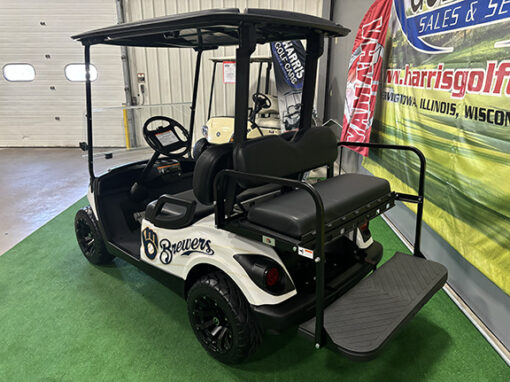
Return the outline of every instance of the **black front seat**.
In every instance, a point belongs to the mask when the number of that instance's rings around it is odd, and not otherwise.
[[[158,227],[172,229],[182,228],[190,225],[214,212],[214,197],[213,188],[215,176],[222,170],[232,168],[232,156],[233,146],[231,142],[226,144],[216,145],[210,147],[204,151],[197,161],[194,169],[193,180],[193,188],[189,190],[173,195],[166,194],[148,204],[145,214],[145,218]]]
[[[207,216],[214,212],[214,181],[217,174],[223,170],[232,168],[232,161],[233,143],[210,146],[207,150],[202,153],[196,163],[193,176],[193,188],[189,190],[176,194],[170,195],[165,194],[158,199],[153,201],[146,206],[145,218],[156,226],[161,228],[176,229],[186,227]],[[273,185],[265,185],[245,190],[237,196],[237,201],[243,201],[251,199],[258,196],[279,190],[280,187]]]

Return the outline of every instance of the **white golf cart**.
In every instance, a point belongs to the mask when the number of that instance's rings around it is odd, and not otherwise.
[[[223,362],[240,362],[253,352],[262,339],[263,330],[277,331],[298,324],[300,332],[313,340],[316,348],[328,347],[351,358],[360,360],[373,358],[398,329],[418,311],[445,283],[447,272],[443,265],[423,259],[419,248],[423,199],[425,160],[420,151],[412,147],[357,144],[388,149],[409,150],[417,154],[421,162],[418,195],[394,193],[385,179],[357,174],[333,175],[333,167],[339,148],[344,146],[328,127],[310,128],[318,59],[323,51],[324,37],[346,36],[348,30],[326,19],[290,12],[259,9],[223,9],[180,14],[109,27],[73,36],[85,46],[88,152],[90,183],[88,198],[91,205],[76,213],[75,226],[78,243],[86,258],[93,264],[107,264],[117,257],[124,259],[166,284],[186,299],[191,327],[202,345],[212,356]],[[151,118],[144,124],[143,135],[154,153],[151,159],[121,166],[99,176],[94,174],[90,66],[90,47],[96,44],[180,48],[193,48],[197,53],[197,64],[189,130],[177,121],[164,116]],[[306,65],[299,130],[247,140],[250,57],[257,44],[293,39],[307,39]],[[202,51],[237,44],[235,122],[233,142],[210,146],[196,161],[190,157],[198,76]],[[396,200],[418,203],[418,209],[414,256],[397,253],[381,267],[376,267],[382,256],[382,246],[370,237],[368,221],[394,206]],[[314,185],[301,181],[303,172],[328,165],[327,179]]]
[[[258,64],[256,89],[252,96],[253,105],[250,109],[248,120],[247,138],[250,139],[268,135],[280,134],[281,130],[278,105],[278,98],[270,93],[270,76],[273,63],[271,57],[259,56],[252,56],[250,59],[250,64],[254,65]],[[218,144],[227,143],[232,139],[234,132],[234,124],[235,120],[234,116],[212,115],[217,65],[235,64],[235,57],[214,57],[210,59],[213,65],[210,93],[209,98],[207,122],[202,127],[202,133],[203,137],[196,142],[193,148],[193,158],[197,159],[204,150],[212,144]],[[265,66],[264,92],[261,92],[262,74]]]

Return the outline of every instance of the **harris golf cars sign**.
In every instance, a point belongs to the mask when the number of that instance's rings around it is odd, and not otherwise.
[[[275,77],[282,131],[287,131],[298,127],[300,114],[302,89],[304,81],[305,59],[305,51],[301,41],[297,40],[289,41],[271,42],[271,51],[274,65]]]
[[[508,170],[510,161],[510,0],[377,0],[368,11],[359,28],[349,68],[342,139],[361,142],[372,141],[412,145],[421,149],[427,157],[427,177],[425,221],[462,255],[504,291],[510,294],[510,221],[510,179]],[[394,187],[409,191],[416,184],[418,164],[403,168],[402,153],[359,150],[365,157],[364,166],[375,175],[389,177]]]

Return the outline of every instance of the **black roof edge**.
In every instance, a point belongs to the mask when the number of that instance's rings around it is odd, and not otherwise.
[[[213,9],[177,14],[121,24],[94,30],[72,36],[73,39],[80,41],[84,45],[106,44],[115,45],[158,47],[187,47],[204,50],[217,48],[218,46],[237,45],[237,38],[233,36],[232,29],[245,22],[254,24],[258,33],[256,42],[261,43],[280,40],[303,39],[312,31],[318,31],[329,37],[346,36],[350,30],[327,19],[296,12],[255,8],[248,8],[242,13],[236,8],[229,8],[225,9]],[[192,29],[203,30],[209,35],[207,42],[199,47],[198,40],[193,42],[193,35],[185,35],[189,40],[179,37],[179,32]],[[210,31],[214,27],[214,33]]]

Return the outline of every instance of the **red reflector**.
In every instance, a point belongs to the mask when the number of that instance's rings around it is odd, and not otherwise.
[[[364,232],[365,231],[368,229],[369,223],[367,222],[359,226],[360,231]]]
[[[273,287],[278,283],[280,276],[279,271],[276,267],[272,267],[267,270],[265,274],[265,278],[266,284],[269,287]]]

